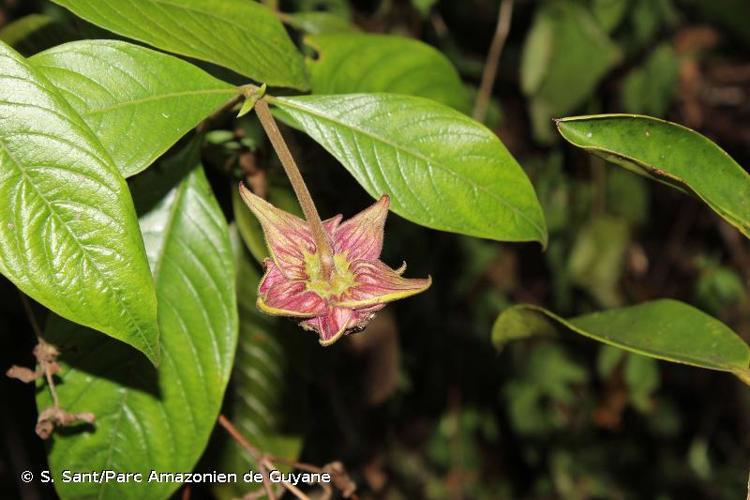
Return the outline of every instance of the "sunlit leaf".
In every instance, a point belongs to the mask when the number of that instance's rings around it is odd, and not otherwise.
[[[265,6],[252,1],[238,0],[182,0],[178,2],[170,0],[53,0],[74,13],[92,23],[124,36],[144,42],[163,50],[207,61],[233,70],[238,73],[269,85],[292,87],[303,90],[308,86],[302,57],[289,38],[283,26],[274,13]]]
[[[595,115],[565,118],[557,121],[557,126],[562,136],[574,145],[625,168],[695,194],[716,212],[750,238],[750,175],[716,144],[700,134],[680,125],[645,116],[629,115]]]
[[[198,68],[177,58],[125,42],[106,40],[86,40],[62,45],[32,57],[29,61],[50,80],[82,117],[107,148],[124,176],[128,177],[142,171],[199,122],[237,94],[235,87],[214,78]]]
[[[49,82],[13,50],[0,42],[0,200],[0,271],[25,293],[63,317],[96,329],[134,346],[155,362],[159,360],[155,293],[136,219],[135,211],[125,181],[105,149],[82,119]]]
[[[493,132],[479,123],[448,107],[423,98],[389,94],[352,94],[347,95],[276,98],[272,101],[292,123],[307,133],[338,159],[374,199],[385,193],[391,195],[391,210],[416,223],[437,229],[499,240],[546,242],[547,235],[543,215],[532,186],[522,169]]]
[[[237,318],[235,297],[234,264],[225,219],[199,166],[140,220],[158,293],[161,336],[162,365],[156,370],[119,343],[58,318],[52,318],[44,337],[60,347],[62,369],[58,389],[61,405],[69,412],[92,412],[96,415],[95,430],[83,428],[55,434],[49,457],[56,488],[62,498],[139,499],[166,499],[180,484],[147,482],[149,472],[186,472],[192,470],[205,447],[217,417],[231,369],[237,338]],[[143,473],[144,481],[123,483],[63,482],[60,475],[63,470],[87,471],[107,469]],[[51,406],[48,391],[39,391],[36,401],[40,409]],[[183,170],[186,157],[178,156],[179,163],[165,168]]]

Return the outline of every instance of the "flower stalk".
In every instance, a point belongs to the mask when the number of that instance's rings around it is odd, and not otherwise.
[[[326,278],[330,277],[334,265],[332,246],[324,229],[322,221],[297,165],[270,111],[266,100],[262,98],[255,103],[255,110],[260,122],[280,160],[283,167],[289,179],[307,222],[310,227],[313,239],[320,257],[322,272]]]

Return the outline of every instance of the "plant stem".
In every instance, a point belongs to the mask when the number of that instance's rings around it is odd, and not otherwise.
[[[256,462],[261,470],[263,477],[262,483],[269,500],[275,500],[276,498],[267,479],[269,476],[263,461],[263,457],[259,450],[252,445],[230,421],[221,413],[218,418],[218,422],[242,448],[248,452]]]
[[[42,346],[49,345],[42,339],[42,331],[35,317],[32,306],[26,294],[19,290],[20,298],[27,316],[37,339],[38,345]],[[44,359],[37,359],[37,361],[41,367],[43,369],[49,390],[53,400],[53,405],[55,408],[59,408],[59,398],[56,389],[52,373],[50,370],[49,364]]]
[[[328,277],[333,269],[333,253],[330,242],[324,228],[320,217],[307,187],[296,163],[268,107],[267,101],[263,97],[255,105],[255,111],[279,158],[293,188],[312,233],[321,260],[321,264],[324,275]]]
[[[499,62],[509,31],[511,22],[513,7],[513,0],[503,0],[500,6],[496,28],[487,56],[477,97],[473,114],[473,118],[478,121],[483,122],[485,118],[488,104],[497,73]]]

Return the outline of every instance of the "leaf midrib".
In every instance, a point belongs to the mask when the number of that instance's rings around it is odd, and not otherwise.
[[[409,154],[440,170],[448,173],[472,186],[494,199],[531,224],[539,232],[539,236],[543,237],[544,231],[538,224],[529,218],[520,210],[512,206],[502,198],[498,196],[486,189],[480,184],[473,182],[459,173],[450,169],[437,162],[433,159],[427,157],[404,146],[399,146],[391,141],[373,134],[356,126],[341,122],[329,116],[324,115],[286,99],[273,98],[275,99],[269,99],[273,103],[281,102],[301,112],[305,112],[311,115],[338,125],[352,130],[392,148]]]
[[[0,147],[22,175],[24,181],[28,183],[37,195],[44,203],[49,213],[56,218],[62,227],[64,227],[69,236],[78,248],[81,254],[87,261],[100,277],[104,279],[104,283],[108,283],[107,277],[99,267],[97,262],[90,255],[75,233],[53,208],[50,202],[31,179],[23,166],[12,154],[2,138],[0,136]],[[115,299],[121,307],[134,327],[136,332],[143,342],[144,347],[148,350],[150,356],[155,357],[155,353],[150,343],[147,339],[139,323],[133,317],[129,308],[124,306],[118,290],[107,284],[105,288],[112,292]]]

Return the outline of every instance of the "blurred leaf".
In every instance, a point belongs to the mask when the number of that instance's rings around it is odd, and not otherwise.
[[[139,349],[154,363],[159,361],[156,297],[137,223],[136,214],[125,182],[103,146],[80,117],[49,82],[16,52],[0,41],[0,213],[0,271],[26,294],[61,316],[105,333]]]
[[[0,28],[0,41],[4,42],[26,57],[55,45],[60,39],[67,40],[73,35],[70,29],[48,16],[41,14],[31,14],[14,21]]]
[[[52,0],[86,20],[118,34],[144,42],[163,50],[207,61],[233,70],[240,74],[269,85],[290,87],[306,91],[308,84],[302,57],[288,36],[283,26],[274,13],[259,3],[241,0],[182,0],[178,3],[167,0]]]
[[[606,307],[612,307],[620,304],[622,299],[618,290],[618,283],[623,270],[623,263],[626,247],[629,241],[629,233],[627,225],[623,220],[607,216],[599,216],[586,225],[579,233],[569,257],[568,265],[573,282],[585,289],[602,305]]]
[[[635,408],[644,413],[650,412],[652,405],[651,400],[653,393],[659,386],[659,370],[657,362],[654,359],[636,354],[629,353],[626,358],[624,369],[624,380],[628,388],[630,400]]]
[[[16,45],[33,35],[37,32],[54,24],[55,20],[48,16],[40,14],[32,14],[23,17],[3,26],[0,30],[0,40],[17,49]]]
[[[593,15],[596,19],[604,31],[608,33],[612,32],[622,21],[629,6],[630,0],[592,0],[591,6]]]
[[[678,16],[675,8],[671,0],[631,0],[632,4],[631,8],[629,9],[631,18],[630,22],[635,43],[630,46],[631,51],[641,50],[649,45],[664,27],[674,26],[678,20]]]
[[[641,177],[632,175],[627,171],[619,169],[606,171],[606,197],[607,211],[612,214],[623,219],[630,225],[636,225],[645,224],[649,218],[650,199],[647,181]]]
[[[651,53],[643,66],[632,70],[624,80],[622,90],[623,109],[629,113],[644,113],[656,116],[663,116],[672,103],[678,82],[679,62],[673,48],[667,44],[661,44]]]
[[[129,177],[145,169],[179,139],[202,120],[237,94],[235,87],[214,78],[198,68],[177,58],[125,42],[106,40],[87,40],[64,44],[32,57],[29,61],[49,79],[82,117],[108,150],[124,176]]]
[[[298,13],[283,14],[282,20],[286,23],[295,28],[303,31],[311,35],[358,32],[360,30],[345,18],[338,15],[326,12],[296,12]]]
[[[557,127],[563,137],[574,145],[614,163],[640,174],[693,193],[704,201],[717,213],[741,231],[746,236],[750,237],[750,175],[724,151],[708,139],[694,131],[676,124],[644,116],[620,115],[596,115],[565,118],[557,121]]]
[[[533,95],[539,90],[547,73],[550,62],[553,56],[553,50],[555,42],[555,35],[556,23],[552,16],[547,15],[543,11],[537,14],[531,27],[527,34],[522,56],[520,71],[520,81],[523,92],[527,95]]]
[[[616,347],[604,343],[599,349],[597,359],[597,373],[603,378],[610,377],[619,364],[626,355],[626,351]]]
[[[417,9],[423,17],[428,16],[434,5],[438,3],[438,0],[411,0],[412,5]]]
[[[693,441],[690,446],[687,459],[691,469],[703,480],[707,480],[711,477],[712,473],[711,461],[709,455],[708,443],[705,439],[699,438]]]
[[[224,412],[247,439],[263,453],[293,461],[297,459],[301,450],[302,437],[284,434],[281,431],[283,413],[281,405],[283,398],[288,357],[278,334],[279,320],[260,313],[255,305],[260,274],[238,241],[235,245],[235,256],[237,263],[237,296],[239,315],[239,339],[232,376],[224,408]],[[240,476],[249,469],[257,466],[236,442],[223,436],[218,461],[212,467],[223,472],[236,473]],[[227,483],[215,484],[214,489],[220,499],[235,498],[261,486],[240,482],[235,484]]]
[[[514,429],[524,434],[538,434],[566,425],[565,411],[559,406],[574,403],[573,385],[585,382],[587,378],[586,370],[571,360],[559,346],[546,343],[537,346],[531,351],[519,375],[512,380],[504,389],[511,419]]]
[[[518,305],[504,311],[500,314],[493,329],[493,342],[502,345],[504,339],[528,337],[540,333],[546,335],[554,328],[561,328],[629,351],[659,359],[710,369],[732,372],[747,381],[750,359],[750,347],[735,333],[720,321],[686,304],[669,299],[662,299],[633,306],[593,313],[566,320],[541,307],[529,305]],[[533,318],[535,314],[537,318],[532,321],[519,321],[515,318]]]
[[[572,1],[566,0],[545,4],[537,10],[532,27],[527,37],[522,56],[522,87],[531,100],[531,111],[536,138],[547,143],[552,139],[550,119],[568,113],[581,105],[589,97],[600,80],[620,60],[620,52],[598,25],[585,8]]]
[[[394,212],[414,222],[432,228],[491,239],[513,241],[538,241],[545,245],[547,236],[544,219],[532,186],[522,169],[496,136],[482,125],[450,108],[422,98],[389,94],[353,94],[347,95],[276,98],[272,101],[292,123],[304,131],[336,157],[375,199],[385,192],[391,196],[391,207]]]
[[[109,469],[126,472],[142,472],[146,478],[151,470],[159,472],[186,472],[192,470],[205,447],[217,417],[231,369],[237,338],[234,266],[225,220],[199,165],[151,211],[141,217],[141,225],[157,289],[162,363],[158,371],[121,344],[55,317],[48,325],[44,338],[60,347],[62,354],[61,383],[57,387],[62,407],[71,412],[91,411],[96,414],[95,433],[87,429],[55,434],[49,457],[57,490],[63,498],[166,499],[180,483],[130,483],[62,482],[61,470],[88,471]],[[48,391],[40,391],[37,396],[38,409],[52,405]],[[182,163],[186,158],[178,156],[171,161]]]
[[[712,314],[719,314],[723,309],[740,301],[745,294],[745,289],[742,279],[737,272],[730,268],[709,261],[702,264],[700,274],[695,287],[696,301]]]
[[[318,55],[317,59],[308,59],[307,64],[310,75],[313,94],[342,94],[366,92],[385,92],[426,97],[468,113],[470,107],[469,95],[456,70],[447,58],[435,48],[417,40],[391,35],[363,34],[333,34],[307,37],[305,42],[314,48]]]

